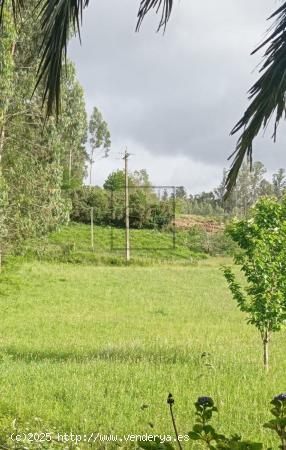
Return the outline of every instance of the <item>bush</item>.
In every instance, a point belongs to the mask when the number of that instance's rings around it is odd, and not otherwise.
[[[121,227],[125,227],[125,194],[123,189],[119,188],[113,191],[109,191],[98,187],[90,187],[84,186],[70,192],[70,196],[72,203],[72,210],[70,215],[71,221],[89,224],[91,219],[91,207],[93,207],[93,212],[94,224],[99,225],[111,225]],[[160,201],[156,195],[151,191],[144,192],[142,188],[138,187],[130,190],[129,199],[129,209],[130,227],[135,229],[146,228],[156,228],[161,229],[168,226],[171,222],[173,214],[172,209],[172,203],[168,201]]]
[[[212,398],[207,396],[202,396],[194,403],[195,409],[195,415],[196,419],[191,431],[186,434],[179,435],[173,410],[174,404],[174,398],[170,393],[167,400],[170,411],[171,418],[179,449],[183,450],[182,442],[191,441],[202,444],[202,448],[213,450],[217,449],[222,450],[262,450],[264,444],[243,439],[241,435],[237,434],[230,436],[217,432],[211,424],[213,414],[219,412]],[[270,429],[275,432],[281,444],[279,447],[282,450],[286,450],[286,392],[275,397],[271,402],[271,413],[275,418],[264,424],[264,428]],[[159,436],[147,442],[139,442],[139,446],[145,450],[175,450],[173,445],[168,441],[162,441]]]
[[[105,224],[109,221],[110,213],[110,209],[108,195],[106,191],[98,187],[90,187],[84,186],[80,188],[70,192],[70,196],[72,203],[72,210],[69,218],[73,221],[88,224],[91,220],[91,207],[95,208],[94,209],[93,214],[94,219],[94,223],[100,225]]]
[[[188,233],[189,243],[189,247],[192,251],[205,253],[214,256],[233,255],[237,249],[237,245],[235,243],[224,231],[212,232],[213,233],[208,232],[201,227],[195,226],[190,228]]]

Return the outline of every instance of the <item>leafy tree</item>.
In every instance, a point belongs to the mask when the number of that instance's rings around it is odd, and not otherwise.
[[[273,186],[273,192],[275,196],[279,199],[281,199],[285,192],[286,188],[286,184],[285,169],[281,168],[280,168],[277,173],[274,173],[273,176],[272,180]]]
[[[132,175],[132,179],[133,179],[136,186],[143,186],[147,188],[152,186],[150,180],[149,175],[146,170],[147,169],[142,169],[140,170],[135,170]]]
[[[259,197],[268,196],[273,196],[273,187],[272,183],[267,180],[263,178],[261,181],[259,188]]]
[[[73,166],[70,172],[69,183],[74,179],[78,184],[82,182],[86,155],[84,145],[86,134],[86,117],[82,90],[76,79],[74,67],[68,63],[66,72],[63,78],[62,101],[62,113],[57,122],[52,116],[47,120],[42,109],[42,95],[43,83],[32,98],[33,86],[35,82],[35,69],[37,62],[35,47],[39,38],[39,30],[31,14],[34,8],[33,2],[29,1],[29,9],[25,10],[21,20],[21,25],[13,36],[13,47],[9,41],[8,52],[13,48],[13,58],[10,64],[10,79],[9,86],[6,90],[6,99],[4,121],[4,140],[2,140],[2,172],[6,193],[0,197],[5,199],[5,209],[6,242],[16,245],[23,239],[34,235],[43,234],[55,228],[61,223],[67,221],[71,202],[63,195],[64,173],[68,172],[69,154],[73,156]],[[10,52],[7,57],[11,58]]]
[[[266,168],[264,166],[260,161],[254,162],[251,172],[247,163],[243,163],[237,178],[236,184],[231,193],[226,199],[224,198],[225,192],[225,186],[227,175],[226,171],[224,168],[222,180],[219,186],[214,190],[215,200],[218,205],[223,208],[226,214],[232,216],[246,216],[249,210],[261,196],[273,196],[273,186],[269,181],[265,179]]]
[[[63,80],[62,99],[62,108],[60,117],[58,118],[57,129],[61,136],[61,140],[60,163],[63,169],[63,189],[69,189],[81,186],[85,175],[85,164],[87,160],[87,155],[85,147],[87,136],[88,127],[83,88],[77,79],[74,63],[68,62]]]
[[[92,182],[92,169],[94,161],[93,160],[94,153],[96,150],[103,149],[105,157],[107,156],[110,150],[111,143],[110,134],[107,123],[103,119],[102,115],[98,109],[94,107],[90,120],[89,124],[89,128],[90,138],[89,140],[91,148],[90,163],[90,186]]]
[[[81,188],[75,189],[70,192],[70,196],[72,203],[72,210],[70,216],[71,221],[79,222],[89,224],[91,219],[91,207],[93,207],[93,213],[94,223],[99,225],[108,224],[110,221],[110,216],[109,201],[107,192],[99,187],[82,186]]]
[[[172,203],[167,200],[161,200],[152,189],[148,173],[144,169],[129,174],[129,199],[130,221],[130,226],[134,228],[161,228],[169,225],[173,215],[172,208]],[[109,190],[110,194],[112,217],[113,223],[117,225],[124,226],[125,196],[125,175],[123,170],[117,170],[109,175],[104,184],[104,189]]]
[[[187,198],[187,194],[186,190],[184,186],[181,186],[176,188],[176,198],[179,199],[185,199]]]
[[[238,245],[242,251],[235,259],[236,264],[239,264],[246,280],[246,286],[244,290],[230,267],[224,267],[224,274],[233,296],[242,312],[247,313],[247,321],[258,329],[261,335],[264,353],[264,366],[268,370],[269,360],[269,344],[272,334],[280,330],[284,324],[286,319],[286,197],[279,203],[276,199],[266,198],[259,200],[252,210],[248,220],[235,221],[228,227],[227,232]]]
[[[239,208],[242,212],[245,217],[249,209],[257,201],[261,194],[261,184],[266,170],[262,163],[258,161],[253,164],[253,169],[254,170],[250,171],[247,163],[244,163],[238,176],[238,177],[234,192],[236,204],[236,208]]]
[[[123,190],[125,186],[125,174],[123,170],[117,169],[119,170],[114,171],[108,176],[103,185],[104,189],[117,191],[118,190]],[[134,182],[134,178],[129,174],[128,180],[128,184],[131,188],[135,186]]]
[[[163,193],[162,198],[163,201],[167,201],[169,197],[169,195],[167,189],[164,189]]]

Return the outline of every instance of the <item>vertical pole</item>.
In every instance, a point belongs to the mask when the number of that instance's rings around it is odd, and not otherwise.
[[[110,217],[110,221],[111,241],[111,251],[113,251],[113,230],[114,222],[113,222],[115,218],[114,209],[113,192],[113,188],[111,191],[111,206]]]
[[[92,206],[91,209],[91,248],[93,252],[94,250],[94,233],[93,218],[93,210],[94,210]]]
[[[125,252],[126,262],[130,262],[130,244],[129,223],[129,197],[128,176],[128,159],[129,155],[125,149],[124,162],[125,160],[125,226],[126,224],[125,231]]]
[[[176,187],[173,187],[173,219],[172,217],[173,223],[173,249],[176,249]]]
[[[69,181],[68,179],[69,183],[69,188],[71,184],[71,180],[72,164],[72,151],[70,147],[69,156]]]
[[[93,154],[94,152],[92,148],[91,152],[90,163],[90,187],[92,184],[92,175],[93,159]]]

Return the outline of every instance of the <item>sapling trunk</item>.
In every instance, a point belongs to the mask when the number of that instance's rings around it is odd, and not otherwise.
[[[267,372],[269,371],[269,349],[270,335],[269,331],[266,331],[263,336],[263,355],[264,367]]]

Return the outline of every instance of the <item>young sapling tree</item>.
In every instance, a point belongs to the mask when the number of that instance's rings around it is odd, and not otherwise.
[[[268,371],[269,363],[269,344],[272,333],[280,331],[286,320],[286,196],[280,202],[276,199],[268,198],[261,199],[251,210],[249,219],[241,220],[235,220],[227,227],[227,232],[238,245],[242,251],[235,258],[235,263],[241,266],[247,285],[243,288],[230,267],[223,267],[224,274],[231,292],[241,311],[247,313],[247,321],[258,329],[261,335],[263,346],[263,356],[264,366]]]

